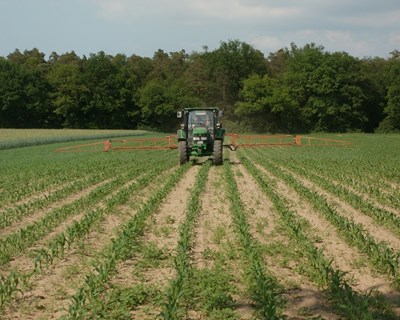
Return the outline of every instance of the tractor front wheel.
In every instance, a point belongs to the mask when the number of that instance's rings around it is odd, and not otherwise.
[[[213,161],[214,165],[222,165],[223,163],[223,147],[222,140],[215,140],[214,143],[213,154],[214,158]]]
[[[184,139],[183,141],[179,141],[178,147],[179,149],[179,161],[180,165],[182,165],[189,161],[189,157],[188,152],[187,143]]]

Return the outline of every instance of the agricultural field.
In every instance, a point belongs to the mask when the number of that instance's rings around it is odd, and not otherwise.
[[[75,129],[25,129],[21,130],[11,129],[0,129],[0,149],[6,149],[53,143],[57,142],[74,141],[117,137],[136,136],[141,136],[148,135],[148,132],[141,130],[109,130]]]
[[[179,167],[177,150],[142,150],[119,152],[55,153],[56,148],[74,144],[69,142],[0,149],[0,319],[335,319],[400,319],[400,135],[332,134],[323,137],[351,141],[352,145],[339,147],[284,147],[240,148],[235,152],[225,149],[223,166],[212,166],[210,161],[196,161]]]

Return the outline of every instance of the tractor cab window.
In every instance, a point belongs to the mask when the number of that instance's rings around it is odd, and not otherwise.
[[[189,129],[200,127],[213,128],[213,112],[211,111],[195,111],[189,113],[189,117],[188,122]]]

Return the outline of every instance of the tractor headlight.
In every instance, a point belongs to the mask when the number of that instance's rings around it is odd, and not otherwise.
[[[196,136],[194,137],[193,138],[194,141],[199,141],[200,139],[201,138]]]
[[[201,137],[201,140],[206,141],[207,139],[207,137]]]

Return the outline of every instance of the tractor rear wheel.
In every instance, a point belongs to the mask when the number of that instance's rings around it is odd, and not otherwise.
[[[223,163],[223,147],[222,140],[216,140],[214,141],[213,156],[214,156],[213,163],[215,165],[222,165]]]
[[[183,141],[179,141],[178,147],[179,149],[179,161],[180,165],[182,165],[189,161],[189,157],[188,152],[187,143],[184,139]]]

